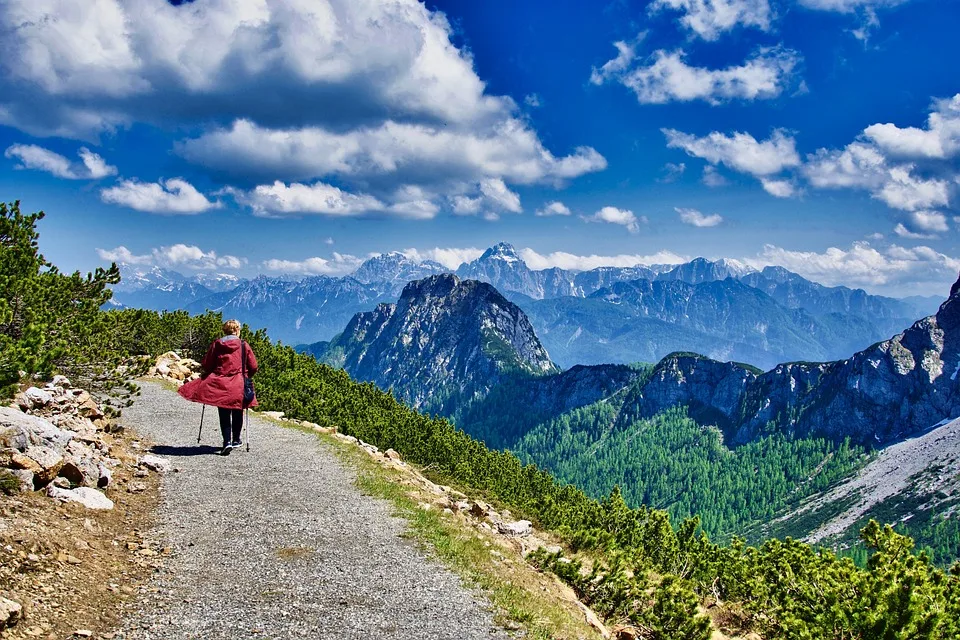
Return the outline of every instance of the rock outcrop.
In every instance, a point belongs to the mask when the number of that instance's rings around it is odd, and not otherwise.
[[[734,363],[722,363],[688,353],[669,356],[659,363],[636,403],[641,415],[653,415],[674,405],[690,406],[693,417],[720,426],[732,444],[748,442],[771,425],[796,436],[817,435],[839,440],[849,437],[857,443],[875,447],[895,442],[960,414],[960,280],[936,315],[921,320],[900,334],[843,360],[824,363],[785,363],[765,373]]]

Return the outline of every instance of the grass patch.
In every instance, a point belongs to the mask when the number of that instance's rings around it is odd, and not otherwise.
[[[558,594],[563,589],[553,577],[538,572],[523,559],[490,541],[488,537],[434,506],[425,510],[401,482],[402,474],[398,471],[381,467],[355,446],[311,430],[281,422],[284,426],[296,428],[315,435],[334,450],[339,458],[357,471],[356,485],[364,494],[389,501],[394,506],[394,513],[408,521],[407,536],[435,555],[443,564],[460,576],[466,585],[481,590],[494,606],[496,623],[509,630],[524,629],[526,638],[546,640],[554,638],[561,640],[598,637],[597,631],[588,625],[574,604],[562,601]]]

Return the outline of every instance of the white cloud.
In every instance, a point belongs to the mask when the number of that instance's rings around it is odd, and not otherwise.
[[[525,95],[524,102],[528,107],[536,108],[542,106],[542,100],[538,94],[533,93],[526,96]]]
[[[782,198],[791,198],[795,196],[797,192],[796,186],[790,179],[779,179],[761,178],[761,185],[766,192],[775,197]]]
[[[571,212],[569,208],[560,201],[553,201],[546,204],[535,212],[535,215],[540,217],[549,216],[570,216]]]
[[[428,184],[446,184],[452,181],[478,181],[485,178],[498,178],[521,184],[562,181],[606,168],[606,160],[591,147],[578,148],[573,155],[557,158],[543,146],[535,132],[518,119],[511,118],[483,131],[462,130],[415,123],[386,122],[376,127],[366,127],[340,133],[317,127],[290,129],[267,129],[247,120],[238,120],[228,129],[219,129],[178,145],[178,152],[190,161],[218,171],[245,178],[277,178],[281,176],[297,180],[333,175],[357,179]]]
[[[729,181],[721,174],[719,172],[714,165],[707,164],[703,170],[701,180],[703,184],[709,187],[714,188],[722,187],[728,185]]]
[[[480,182],[475,189],[471,190],[474,195],[458,195],[451,198],[452,210],[456,215],[473,215],[482,214],[487,220],[496,220],[502,212],[518,213],[522,212],[519,195],[511,191],[501,179],[487,179]]]
[[[248,189],[256,185],[324,182],[397,206],[397,214],[427,218],[436,214],[438,200],[460,194],[462,184],[496,179],[510,185],[538,183],[559,186],[566,180],[606,168],[606,160],[594,149],[581,146],[559,156],[548,150],[512,98],[488,94],[469,53],[452,45],[453,30],[443,13],[431,11],[419,0],[298,0],[294,2],[215,0],[174,5],[160,0],[91,0],[85,10],[67,11],[36,0],[7,0],[0,8],[0,122],[34,134],[91,139],[138,123],[199,132],[175,145],[175,151],[191,162]],[[406,185],[432,192],[429,199],[397,199],[394,194]],[[527,103],[540,101],[533,93]]]
[[[68,158],[42,147],[35,145],[13,144],[4,151],[4,157],[11,159],[16,158],[20,163],[14,168],[19,169],[32,169],[47,172],[59,178],[73,180],[93,180],[117,174],[117,168],[106,163],[103,158],[85,147],[81,147],[78,152],[82,162],[71,162]]]
[[[339,276],[346,275],[356,270],[362,263],[364,259],[347,254],[342,254],[334,252],[331,259],[319,257],[313,257],[300,261],[295,261],[283,259],[270,259],[263,261],[262,266],[265,270],[280,273],[302,275],[316,275]]]
[[[940,233],[948,231],[949,227],[946,218],[945,214],[935,211],[916,211],[909,214],[909,219],[916,228],[931,232]]]
[[[898,223],[894,229],[894,233],[898,236],[909,239],[932,239],[937,236],[934,234],[929,234],[911,231],[902,223]]]
[[[741,65],[718,69],[690,66],[685,62],[685,52],[658,50],[642,63],[634,65],[638,60],[632,44],[617,41],[618,56],[592,72],[591,82],[598,85],[611,80],[615,80],[632,90],[641,104],[664,104],[675,101],[703,100],[714,105],[733,100],[769,99],[779,96],[792,80],[794,71],[801,59],[796,52],[781,47],[760,49]]]
[[[230,269],[235,270],[241,268],[248,260],[227,254],[219,255],[214,251],[204,251],[197,246],[180,243],[172,245],[154,248],[147,254],[135,254],[123,245],[109,250],[97,248],[96,251],[101,260],[139,266],[158,266],[168,268],[176,268],[181,267],[196,270]]]
[[[737,25],[750,26],[766,31],[770,28],[771,11],[767,0],[655,0],[650,6],[650,12],[667,9],[680,11],[684,14],[679,20],[683,26],[695,33],[705,40],[710,41],[716,40],[722,33],[734,29]]]
[[[386,209],[386,205],[370,195],[348,193],[335,186],[320,182],[309,184],[293,183],[289,185],[279,181],[269,185],[260,185],[246,193],[233,192],[238,201],[250,207],[256,216],[277,217],[298,216],[306,214],[342,217],[356,216]]]
[[[845,13],[851,13],[860,9],[865,9],[885,7],[890,7],[907,2],[908,0],[798,0],[802,6],[812,9]]]
[[[692,156],[701,158],[712,164],[722,164],[732,169],[758,177],[771,176],[789,168],[799,166],[801,161],[796,149],[795,140],[783,130],[775,130],[769,139],[759,142],[749,133],[735,132],[730,135],[714,132],[699,138],[693,135],[670,129],[663,129],[669,147],[682,149]]]
[[[172,178],[154,183],[146,183],[133,180],[123,180],[118,185],[101,190],[100,194],[103,201],[124,206],[141,211],[165,214],[195,214],[222,207],[222,203],[218,201],[213,202],[209,200],[189,183],[181,178]]]
[[[527,248],[519,251],[519,255],[531,269],[540,270],[554,267],[577,271],[585,271],[605,266],[616,267],[632,267],[640,265],[665,264],[680,264],[691,260],[686,256],[681,256],[669,251],[664,250],[651,255],[633,255],[625,254],[605,256],[601,255],[579,255],[560,251],[547,254],[541,254],[531,249]]]
[[[808,156],[802,172],[808,181],[816,188],[846,188],[850,187],[874,189],[883,184],[887,172],[886,157],[872,145],[856,142],[849,145],[841,151],[821,149],[814,154]]]
[[[672,183],[679,179],[685,172],[686,168],[686,164],[681,162],[682,163],[666,163],[664,167],[665,175],[660,181],[666,183]]]
[[[953,98],[935,101],[933,110],[928,117],[926,129],[911,127],[901,128],[891,123],[874,124],[863,130],[864,137],[870,140],[886,154],[896,157],[942,159],[950,158],[960,153],[960,94],[956,94]]]
[[[757,269],[770,265],[780,265],[805,277],[829,286],[843,285],[873,288],[882,287],[891,295],[914,295],[920,290],[935,290],[954,282],[960,269],[960,259],[950,257],[925,246],[906,248],[894,244],[881,250],[866,242],[856,242],[848,249],[832,247],[822,252],[794,251],[768,244],[757,257],[744,260]]]
[[[614,224],[624,226],[631,233],[638,233],[640,224],[647,224],[647,218],[642,216],[638,218],[631,210],[621,209],[610,206],[606,206],[598,210],[593,216],[584,216],[584,220],[591,222],[600,222]]]
[[[949,183],[945,180],[916,178],[911,172],[912,167],[908,166],[890,168],[888,174],[889,178],[883,186],[874,196],[886,203],[889,207],[909,211],[913,211],[949,205]]]
[[[697,227],[713,227],[717,226],[723,222],[723,218],[718,214],[714,214],[706,215],[695,209],[683,208],[674,208],[679,216],[681,221],[685,224]]]
[[[426,260],[431,260],[439,263],[452,270],[456,270],[461,264],[472,261],[478,258],[483,254],[484,250],[472,247],[468,248],[444,248],[436,247],[436,248],[424,250],[419,250],[412,248],[403,250],[402,253],[407,257],[418,262],[422,262]]]
[[[279,3],[266,1],[185,3],[179,7],[160,1],[131,3],[120,0],[93,0],[86,11],[67,11],[33,0],[8,0],[0,11],[0,24],[6,33],[0,63],[6,85],[19,89],[20,96],[4,90],[6,110],[16,125],[42,132],[71,130],[76,136],[93,134],[135,121],[175,119],[201,121],[228,113],[269,121],[318,120],[364,121],[388,113],[454,123],[479,121],[500,115],[512,106],[510,99],[484,95],[485,86],[473,69],[471,57],[450,44],[451,29],[443,14],[431,12],[417,0],[398,0],[390,3],[343,0]]]

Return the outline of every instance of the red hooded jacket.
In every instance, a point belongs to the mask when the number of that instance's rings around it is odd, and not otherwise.
[[[243,382],[241,370],[241,339],[230,336],[213,341],[201,364],[205,372],[201,378],[188,382],[180,387],[179,394],[188,400],[227,409],[241,409],[258,404],[256,398],[246,405],[243,401]],[[251,376],[258,370],[258,364],[254,353],[250,346],[245,345],[247,378]]]

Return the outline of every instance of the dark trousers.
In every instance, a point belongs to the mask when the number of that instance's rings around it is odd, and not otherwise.
[[[225,445],[234,442],[239,442],[241,438],[242,427],[243,423],[243,409],[232,409],[218,408],[220,427]]]

